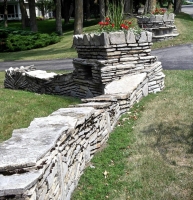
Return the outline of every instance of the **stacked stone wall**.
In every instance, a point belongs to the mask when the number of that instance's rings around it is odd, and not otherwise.
[[[62,108],[54,112],[47,117],[39,118],[33,120],[28,128],[14,130],[11,138],[0,144],[0,200],[15,199],[25,200],[48,199],[69,200],[71,195],[78,183],[80,177],[94,155],[107,141],[111,132],[122,114],[129,110],[135,103],[140,101],[142,97],[147,96],[149,93],[161,91],[164,87],[164,75],[162,71],[161,63],[157,61],[156,57],[150,55],[151,37],[151,33],[147,32],[143,32],[137,35],[131,32],[117,32],[117,33],[94,35],[96,34],[74,36],[74,44],[78,50],[79,58],[73,60],[75,69],[72,73],[59,75],[54,73],[48,73],[44,71],[35,70],[32,66],[6,70],[5,80],[4,84],[6,88],[28,90],[33,92],[50,94],[69,95],[83,98],[81,104],[67,108]],[[101,56],[95,58],[96,55]]]
[[[139,27],[147,31],[153,32],[152,33],[152,40],[153,42],[157,41],[168,40],[166,39],[171,39],[179,35],[179,34],[175,25],[175,21],[174,19],[175,15],[172,13],[169,14],[165,13],[163,14],[165,15],[160,15],[142,16],[138,16],[138,23]]]
[[[122,113],[128,110],[135,103],[148,94],[146,73],[132,76],[128,81],[128,76],[116,83],[118,89],[121,85],[120,81],[124,81],[131,86],[126,90],[119,91],[114,86],[110,84],[105,88],[106,94],[93,98],[83,99],[83,103],[69,108],[62,108],[54,112],[47,117],[39,118],[33,120],[28,128],[19,129],[13,131],[12,138],[0,144],[0,200],[13,199],[29,200],[42,199],[59,199],[66,200],[70,199],[72,193],[78,183],[80,177],[96,152],[107,142],[110,133],[113,129]],[[114,87],[114,93],[111,92],[111,87]]]

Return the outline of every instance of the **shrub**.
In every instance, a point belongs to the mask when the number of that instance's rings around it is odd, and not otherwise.
[[[45,34],[31,32],[31,31],[16,30],[6,29],[0,29],[0,52],[5,52],[21,51],[44,47],[49,45],[52,44],[56,43],[60,41],[60,37],[55,33],[49,34],[51,35],[44,33]]]

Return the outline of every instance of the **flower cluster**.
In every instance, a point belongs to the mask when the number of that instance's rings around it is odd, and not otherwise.
[[[151,13],[155,15],[158,14],[159,14],[163,15],[166,11],[166,9],[162,8],[157,8]]]
[[[115,26],[115,24],[110,22],[110,18],[108,17],[106,17],[104,22],[102,21],[98,23],[100,26],[100,30],[103,31],[111,31]]]
[[[120,28],[124,30],[128,30],[130,27],[132,23],[131,21],[126,20],[125,19],[121,25],[120,23]]]
[[[109,32],[116,30],[128,30],[130,27],[132,23],[132,22],[127,20],[123,20],[120,24],[116,25],[113,23],[111,21],[109,17],[106,17],[104,22],[102,22],[102,21],[98,23],[100,26],[100,31],[104,31]]]

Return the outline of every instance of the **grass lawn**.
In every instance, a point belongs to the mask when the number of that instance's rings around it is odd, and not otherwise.
[[[35,118],[40,117],[47,116],[56,110],[62,107],[68,107],[68,105],[75,104],[80,102],[80,100],[75,98],[50,95],[41,95],[25,91],[16,90],[4,89],[3,83],[5,74],[4,72],[0,72],[0,105],[1,109],[0,116],[0,142],[1,142],[10,138],[13,130],[21,128],[28,127],[31,121]]]
[[[193,71],[163,71],[166,75],[165,88],[162,92],[156,94],[152,94],[144,98],[140,103],[135,105],[133,109],[121,118],[117,127],[112,133],[105,149],[97,154],[92,160],[92,164],[95,168],[88,167],[82,176],[77,189],[74,194],[73,199],[78,200],[114,199],[119,200],[172,200],[193,200],[193,181],[192,177],[193,173],[193,98]],[[107,179],[104,175],[105,169],[108,172]]]

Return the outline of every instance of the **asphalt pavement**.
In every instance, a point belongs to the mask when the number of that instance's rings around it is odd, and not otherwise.
[[[193,69],[193,42],[192,40],[192,44],[175,46],[151,51],[151,55],[154,55],[158,57],[158,60],[162,62],[163,69],[170,70],[184,70]],[[0,71],[4,71],[4,70],[9,68],[10,67],[16,67],[34,65],[36,69],[47,70],[73,70],[72,59],[56,59],[58,60],[28,61],[10,61],[0,62]],[[193,17],[193,5],[189,5],[191,6],[182,6],[182,12],[189,14]]]

